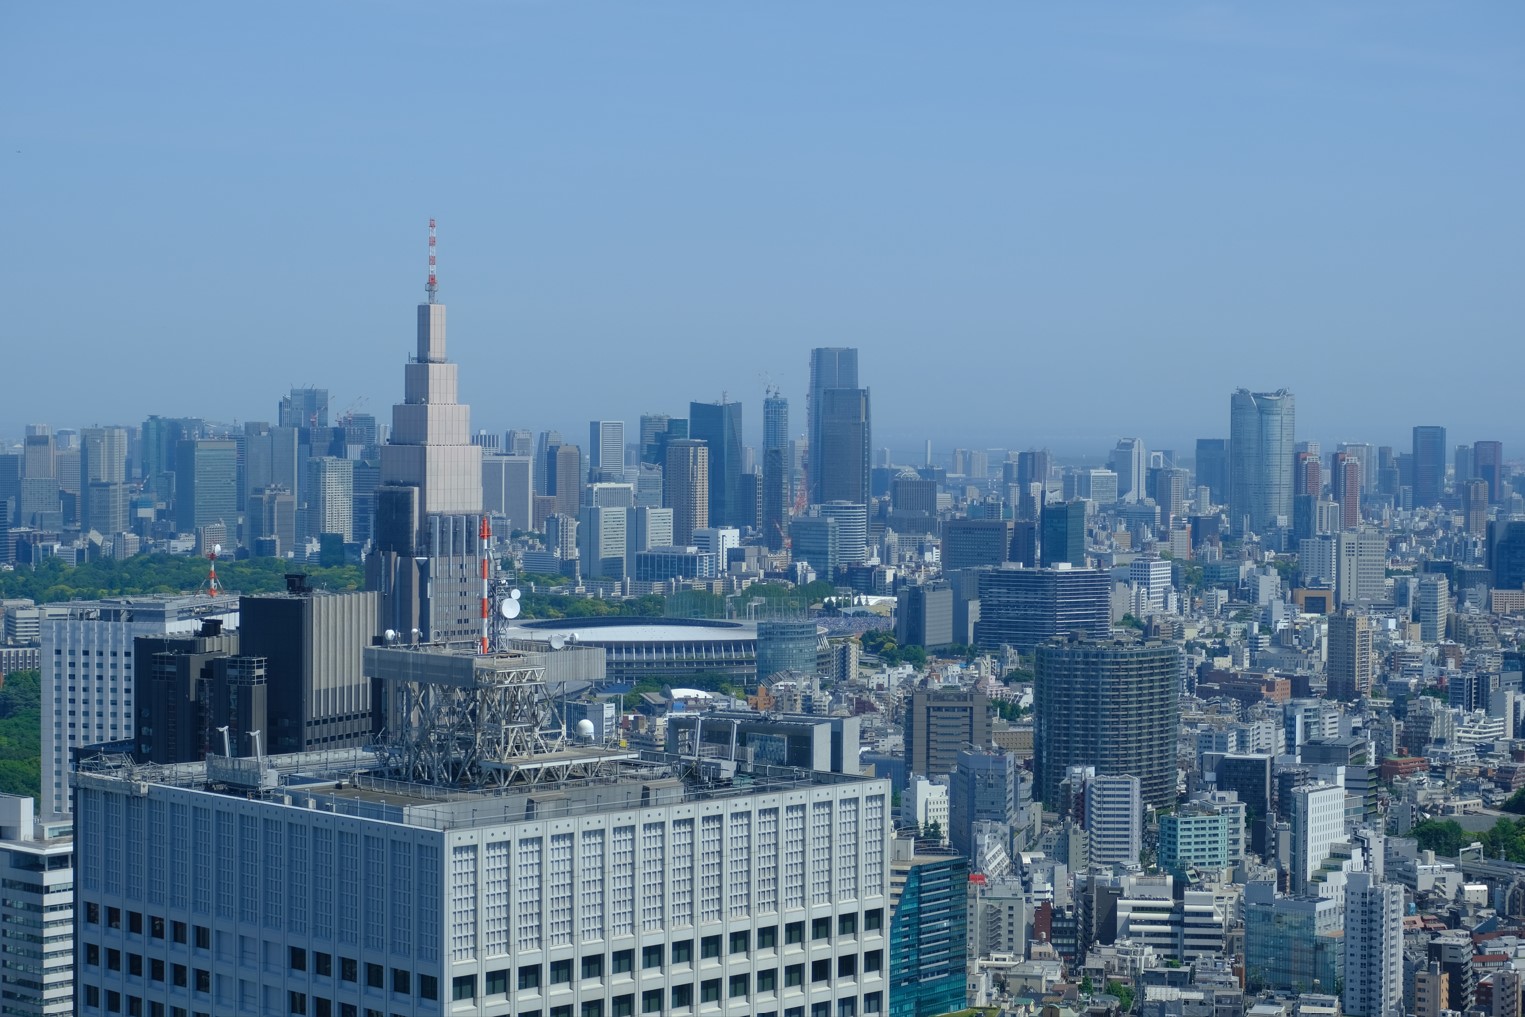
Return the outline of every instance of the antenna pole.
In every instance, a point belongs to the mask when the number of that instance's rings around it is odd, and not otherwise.
[[[436,222],[435,218],[430,218],[428,229],[428,271],[426,287],[427,303],[432,304],[437,302],[436,247]]]
[[[480,517],[479,535],[481,546],[481,561],[480,565],[482,585],[481,604],[482,632],[480,642],[480,653],[486,656],[489,652],[489,631],[491,625],[489,595],[489,563],[491,531],[489,516],[485,514]]]

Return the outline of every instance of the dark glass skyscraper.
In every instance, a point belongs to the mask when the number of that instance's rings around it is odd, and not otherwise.
[[[1278,525],[1290,525],[1292,516],[1295,415],[1295,396],[1285,390],[1269,393],[1254,393],[1241,389],[1232,394],[1229,448],[1229,512],[1232,533],[1238,537],[1246,532],[1263,533]]]
[[[930,1017],[963,1009],[966,1001],[967,912],[968,862],[956,853],[910,853],[908,841],[896,841],[897,856],[892,865],[888,1017]]]
[[[1041,511],[1040,551],[1042,564],[1046,566],[1065,563],[1078,567],[1084,567],[1086,542],[1085,501],[1075,501],[1044,505]]]
[[[1412,434],[1413,505],[1417,508],[1423,506],[1433,506],[1439,502],[1445,485],[1447,444],[1446,428],[1440,426],[1424,425],[1414,427]]]
[[[861,388],[832,388],[821,393],[819,453],[813,456],[819,465],[816,503],[824,504],[835,500],[866,504],[870,497],[870,457],[871,435],[869,390]]]
[[[858,389],[858,351],[854,348],[816,348],[811,351],[810,380],[807,409],[809,419],[807,473],[810,503],[818,504],[830,499],[823,495],[821,484],[823,475],[821,452],[824,443],[821,428],[825,403],[825,393],[832,389]]]
[[[1063,638],[1040,644],[1035,651],[1035,758],[1037,787],[1042,800],[1052,808],[1059,804],[1059,787],[1070,765],[1094,766],[1098,774],[1136,776],[1140,781],[1144,802],[1161,808],[1176,802],[1176,741],[1183,654],[1177,645],[1157,642],[1130,643]]]
[[[1223,504],[1228,495],[1229,485],[1228,442],[1221,438],[1198,438],[1196,444],[1195,473],[1195,485],[1208,487],[1214,504]]]
[[[704,403],[690,403],[689,438],[704,441],[708,448],[708,526],[743,526],[749,513],[744,508],[740,487],[743,454],[742,433],[742,404],[738,402]]]
[[[782,549],[792,499],[789,445],[789,402],[774,389],[770,389],[764,401],[764,430],[762,456],[762,529],[769,550]]]

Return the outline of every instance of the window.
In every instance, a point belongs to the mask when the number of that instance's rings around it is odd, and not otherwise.
[[[211,975],[208,969],[199,969],[194,969],[194,991],[201,993],[210,993],[211,989]]]
[[[171,971],[173,985],[177,987],[186,987],[188,982],[188,969],[185,965],[179,964],[173,964]]]
[[[200,950],[211,950],[211,933],[209,927],[199,926],[195,927],[194,940],[194,948]]]
[[[838,1017],[857,1017],[856,999],[850,997],[838,1000],[837,1011]]]
[[[553,1006],[550,1010],[550,1017],[572,1017],[572,1005]]]
[[[342,981],[353,983],[358,980],[358,961],[354,958],[344,957],[340,957],[340,976]]]
[[[541,983],[541,968],[537,965],[526,965],[519,967],[517,985],[519,991],[538,990]]]
[[[785,1011],[785,1017],[803,1017],[804,1013],[803,1006],[789,1007]]]
[[[758,930],[757,937],[757,946],[759,950],[774,949],[777,945],[777,935],[778,931],[777,926],[768,926]]]
[[[729,980],[728,999],[746,998],[749,993],[749,976],[745,974],[731,975]]]
[[[804,935],[804,926],[803,922],[792,922],[785,925],[785,939],[786,945],[795,945],[803,943]]]
[[[718,935],[709,936],[703,937],[701,941],[701,959],[709,959],[718,958],[721,953],[721,937]]]
[[[384,989],[384,970],[382,966],[368,961],[365,965],[366,979],[366,985],[371,988]]]
[[[543,1017],[544,1011],[540,1009],[533,1009],[531,1010],[523,1010],[519,1012],[518,1017]]]
[[[485,981],[484,994],[488,996],[503,994],[507,995],[509,982],[509,972],[506,968],[488,972]],[[420,975],[421,989],[424,977],[433,977]]]
[[[466,1001],[476,1001],[476,979],[474,975],[454,976],[452,983],[452,1000],[457,1002]]]
[[[313,1001],[314,1005],[314,1017],[332,1017],[333,1002],[329,999],[324,997],[314,997]]]
[[[151,916],[149,923],[150,934],[151,938],[162,940],[165,938],[165,921],[163,917],[159,916]]]
[[[92,985],[85,985],[85,1001],[88,1007],[98,1008],[100,1004],[100,990],[98,986]]]
[[[581,976],[582,980],[601,979],[603,974],[603,955],[591,955],[581,958]]]
[[[602,1000],[591,1001],[583,1002],[581,1008],[581,1017],[603,1017],[603,1004]]]
[[[882,1012],[882,994],[876,991],[868,993],[864,995],[864,1014],[876,1014]]]
[[[113,929],[121,929],[121,909],[114,907],[107,907],[107,927]]]
[[[109,1012],[116,1013],[121,1012],[121,994],[116,991],[112,990],[107,992],[107,1008]]]
[[[830,958],[812,961],[811,966],[811,980],[815,983],[829,981],[831,974],[831,967]]]
[[[661,969],[663,965],[663,953],[664,949],[661,944],[642,946],[642,970]]]
[[[671,1004],[673,1009],[686,1009],[693,1006],[693,985],[689,983],[671,987]]]
[[[875,973],[880,971],[882,967],[882,951],[878,950],[865,951],[863,966],[865,973]]]
[[[150,980],[162,983],[165,979],[165,961],[160,958],[152,958],[150,961]]]
[[[852,979],[856,978],[857,971],[856,969],[857,959],[856,955],[849,954],[838,957],[837,974],[839,979]]]
[[[857,914],[843,914],[838,917],[838,934],[841,936],[851,936],[856,935],[857,929]]]
[[[864,913],[864,927],[865,931],[872,932],[881,930],[883,923],[883,909],[874,909]],[[865,997],[865,1009],[867,1005],[867,997]]]
[[[729,953],[733,955],[740,954],[745,954],[749,952],[749,933],[744,930],[740,931],[735,931],[730,934],[729,947]]]
[[[392,973],[392,992],[398,994],[411,995],[411,974],[408,970],[393,968]]]
[[[757,991],[760,993],[770,993],[776,991],[777,987],[777,971],[773,969],[767,969],[757,973]]]
[[[121,971],[121,951],[117,949],[107,949],[107,969],[113,971]]]
[[[821,1002],[817,1003],[812,1003],[810,1012],[811,1017],[831,1017],[829,1002]]]
[[[100,949],[98,944],[86,944],[85,951],[85,964],[88,966],[99,966],[100,962]]]
[[[611,1017],[633,1017],[634,1009],[634,994],[625,994],[616,997],[612,1000]]]
[[[572,978],[572,964],[570,958],[561,960],[553,960],[550,964],[550,984],[554,985],[570,983]]]
[[[439,989],[437,976],[425,974],[419,974],[418,979],[418,994],[420,998],[432,1001],[437,1001],[439,997]],[[498,973],[502,975],[505,983],[502,991],[506,992],[507,970],[505,969]]]
[[[307,999],[305,994],[297,991],[291,991],[289,994],[289,1004],[288,1013],[298,1015],[305,1015],[307,1012]]]
[[[661,1012],[663,993],[661,989],[642,991],[641,1014],[652,1014]]]
[[[142,935],[144,928],[143,916],[142,913],[133,911],[128,913],[129,932],[136,935]]]
[[[704,980],[701,984],[700,1000],[701,1004],[719,1002],[721,991],[721,980],[716,978]]]
[[[340,1017],[358,1017],[358,1011],[356,1005],[351,1003],[340,1003]]]
[[[305,949],[294,946],[289,949],[289,966],[291,970],[298,971],[305,971],[307,968],[307,958]]]
[[[632,972],[633,968],[634,951],[629,949],[614,951],[612,955],[612,973],[618,975]]]
[[[187,924],[179,921],[173,921],[171,924],[172,941],[177,944],[183,944],[187,943],[188,929]]]
[[[314,974],[325,977],[332,977],[332,955],[321,952],[314,952],[313,956],[314,964]]]
[[[817,918],[812,920],[811,937],[813,941],[829,940],[831,929],[831,919],[828,917]]]
[[[683,964],[691,964],[693,959],[693,939],[675,942],[671,946],[671,960],[674,965]]]
[[[785,969],[785,987],[800,987],[803,983],[803,964],[788,965]]]
[[[100,904],[93,902],[87,902],[85,908],[85,919],[88,924],[96,925],[100,923]]]

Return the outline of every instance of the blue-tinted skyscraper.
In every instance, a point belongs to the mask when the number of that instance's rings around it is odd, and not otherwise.
[[[1263,533],[1279,524],[1291,526],[1295,419],[1295,400],[1291,392],[1253,393],[1241,388],[1232,395],[1229,447],[1229,509],[1232,532],[1237,536],[1246,532]]]
[[[821,485],[823,474],[821,455],[823,447],[822,423],[825,406],[825,393],[832,389],[858,389],[858,351],[854,348],[816,348],[811,354],[809,398],[807,409],[809,418],[807,476],[811,503],[820,503],[830,499],[824,495]]]
[[[1414,426],[1412,434],[1413,503],[1416,507],[1435,505],[1440,499],[1445,484],[1447,441],[1446,428],[1439,426]]]
[[[930,1017],[963,1009],[966,1001],[967,905],[968,862],[958,854],[917,853],[913,841],[896,840],[891,876],[891,900],[889,1017]]]
[[[708,525],[739,526],[748,525],[740,493],[740,480],[743,454],[742,433],[742,404],[734,402],[708,403],[690,403],[689,437],[704,441],[708,448]]]
[[[769,550],[782,549],[789,508],[793,501],[789,447],[789,409],[787,400],[774,389],[770,389],[764,401],[764,429],[762,459],[762,529]]]

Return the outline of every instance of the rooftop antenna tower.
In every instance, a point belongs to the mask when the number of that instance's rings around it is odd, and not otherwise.
[[[428,229],[428,271],[426,287],[427,304],[437,304],[436,246],[436,222],[435,218],[430,218]]]
[[[209,573],[206,581],[203,585],[203,591],[209,596],[214,598],[225,591],[216,574],[216,561],[222,550],[221,544],[215,544],[206,555],[209,561]]]

